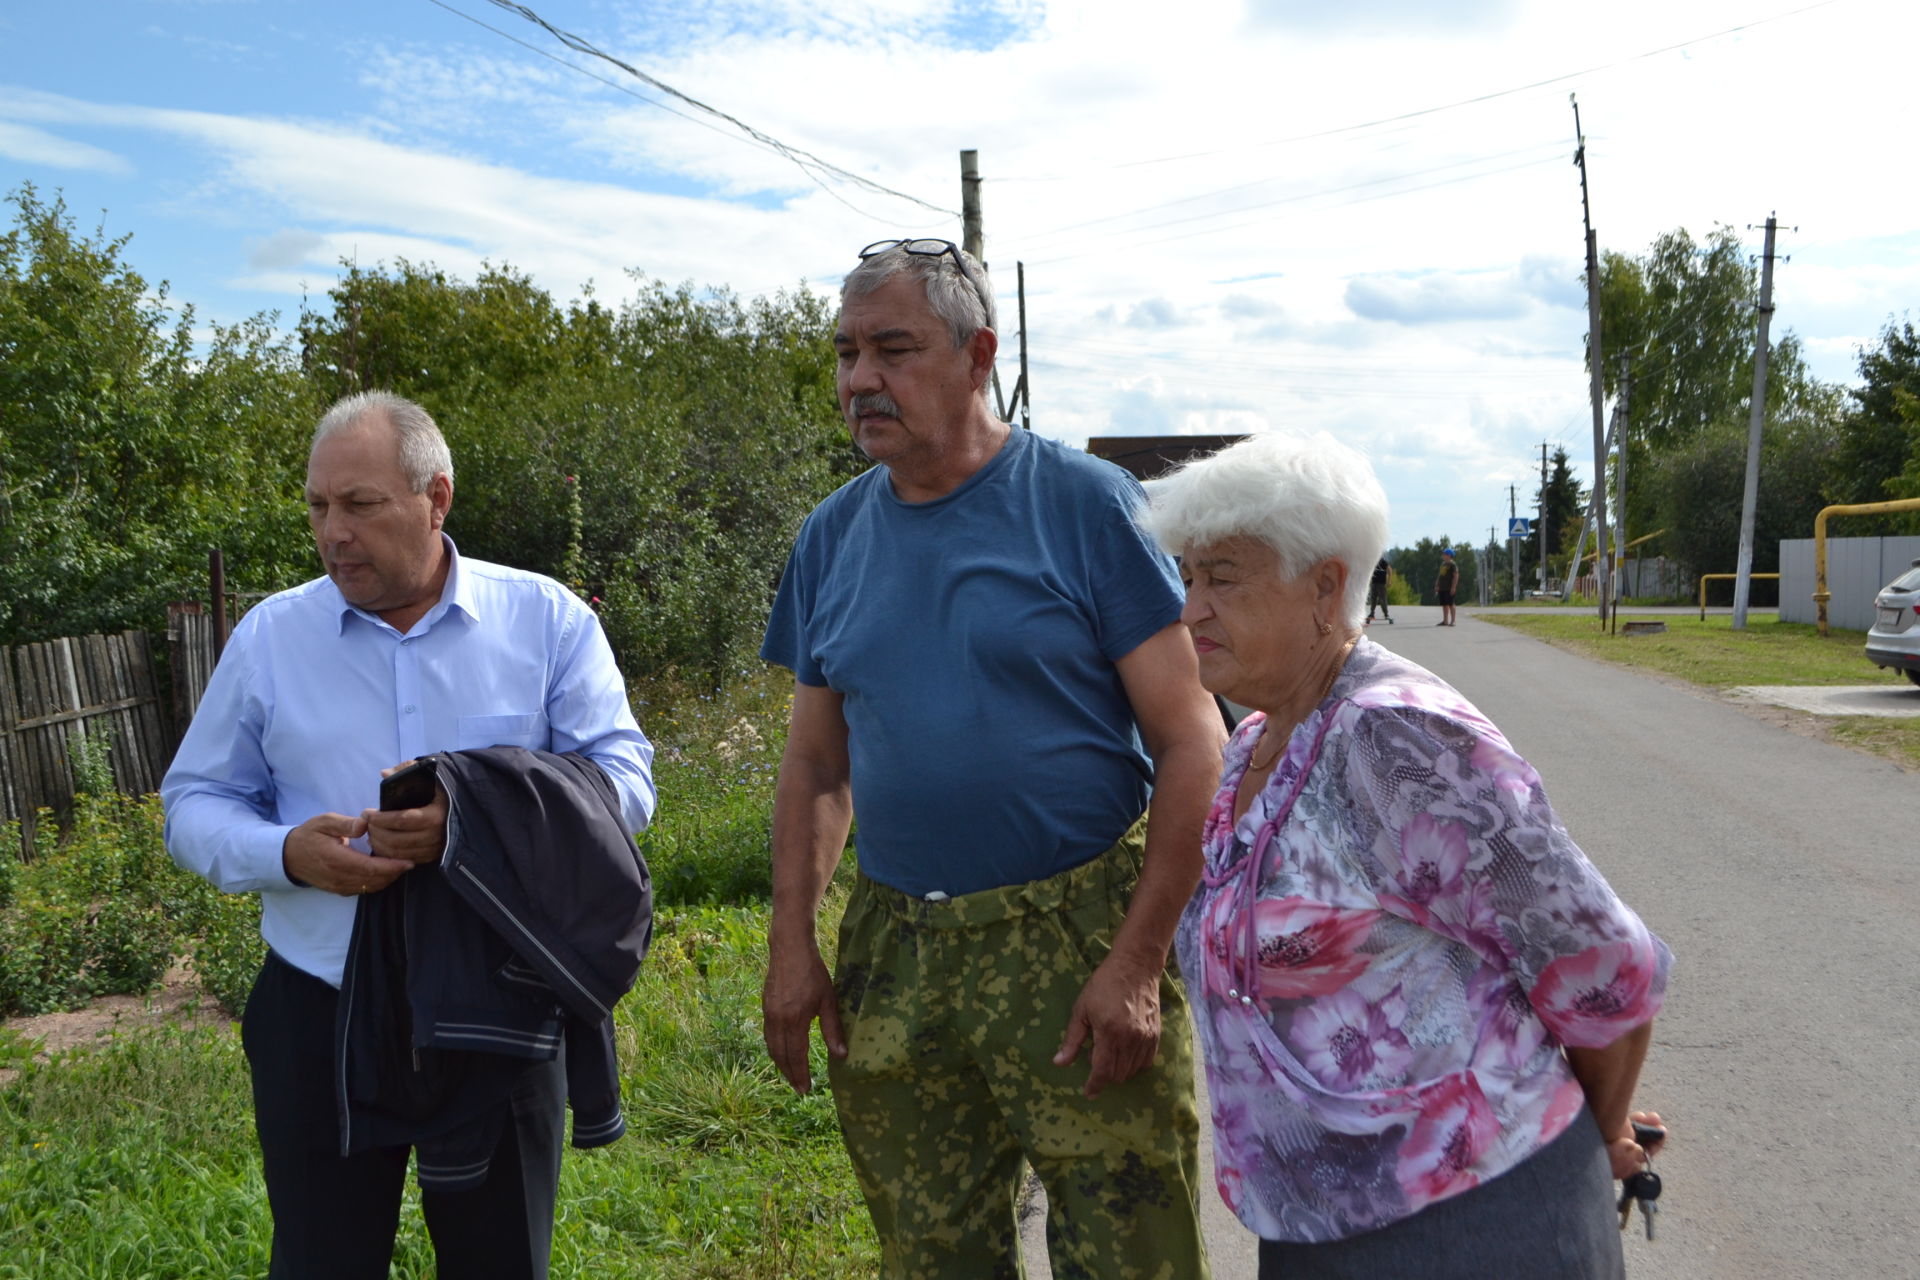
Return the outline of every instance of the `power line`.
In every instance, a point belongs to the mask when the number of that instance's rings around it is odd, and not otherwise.
[[[1343,207],[1416,193],[1549,164],[1564,163],[1558,155],[1544,159],[1530,160],[1486,171],[1333,203],[1322,207],[1328,209]],[[1123,247],[1137,249],[1193,237],[1243,229],[1272,219],[1258,219],[1214,228],[1205,228],[1150,240],[1135,241]],[[1047,265],[1076,260],[1109,250],[1089,249],[1083,252],[1030,262],[1031,266]],[[1304,199],[1330,192],[1316,192],[1295,199]],[[1297,201],[1290,200],[1273,203],[1289,203]],[[1122,231],[1110,235],[1128,234]]]
[[[1838,3],[1842,0],[1817,0],[1798,8],[1627,57],[1525,84],[1482,94],[1452,102],[1364,122],[1233,148],[1226,148],[1125,162],[1114,165],[1115,169],[1138,167],[1238,153],[1330,137],[1414,119],[1562,83],[1571,80],[1628,65],[1789,18]]]
[[[1206,219],[1230,216],[1302,201],[1325,195],[1340,194],[1471,165],[1528,154],[1551,146],[1556,160],[1563,151],[1563,144],[1556,141],[1446,163],[1423,169],[1392,174],[1344,185],[1291,195],[1264,202],[1195,215],[1115,232],[1121,234],[1150,231]],[[1219,195],[1226,195],[1278,180],[1267,178],[1252,182],[1062,226],[1014,239],[1013,243],[1022,244]]]
[[[752,141],[783,156],[819,183],[821,173],[830,175],[873,193],[905,200],[942,215],[958,216],[958,212],[891,188],[825,160],[805,150],[783,142],[714,107],[684,93],[598,48],[590,41],[554,26],[532,9],[513,0],[489,0],[493,4],[540,27],[569,48],[612,65],[654,89],[734,127]],[[437,0],[429,1],[462,17],[468,16]]]

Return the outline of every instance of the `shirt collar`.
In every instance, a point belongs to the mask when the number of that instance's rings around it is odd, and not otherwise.
[[[448,572],[440,600],[422,617],[414,630],[429,630],[451,611],[457,610],[473,621],[478,621],[480,616],[474,602],[472,585],[461,569],[461,561],[455,542],[442,530],[440,534],[448,557]],[[356,617],[379,626],[389,626],[377,615],[352,605],[339,593],[338,586],[329,579],[328,586],[338,600],[340,629],[343,633],[350,617]]]

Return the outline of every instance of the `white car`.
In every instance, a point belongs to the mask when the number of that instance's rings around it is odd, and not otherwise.
[[[1876,615],[1873,627],[1867,634],[1864,655],[1878,667],[1900,669],[1915,685],[1920,685],[1920,560],[1915,560],[1909,570],[1882,589],[1875,599]]]

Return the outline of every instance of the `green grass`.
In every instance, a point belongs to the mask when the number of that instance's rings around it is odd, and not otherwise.
[[[1714,690],[1756,685],[1836,686],[1882,684],[1907,688],[1905,676],[1873,667],[1863,656],[1864,633],[1833,628],[1823,638],[1812,624],[1782,622],[1768,614],[1750,615],[1747,629],[1734,631],[1729,616],[1660,616],[1668,630],[1650,636],[1602,633],[1594,613],[1530,613],[1478,611],[1476,617],[1532,636],[1585,657],[1650,670]],[[1820,717],[1820,724],[1834,741],[1920,768],[1920,718]],[[1634,616],[1630,606],[1619,614],[1622,626]]]
[[[759,994],[765,963],[766,820],[787,708],[787,681],[747,679],[725,694],[685,697],[642,718],[659,747],[660,816],[650,843],[661,882],[654,945],[636,986],[615,1012],[629,1134],[605,1149],[566,1152],[557,1213],[553,1276],[677,1280],[752,1280],[873,1274],[878,1249],[841,1144],[817,1039],[814,1094],[796,1097],[768,1062],[760,1035]],[[127,1033],[54,1062],[30,1061],[31,1042],[0,1032],[0,1065],[21,1073],[0,1091],[0,1280],[93,1280],[105,1277],[255,1277],[266,1271],[270,1226],[252,1126],[248,1075],[235,1027],[178,1025]],[[233,923],[153,864],[155,813],[138,804],[98,812],[61,860],[17,869],[13,907],[41,902],[83,866],[97,873],[119,846],[171,912],[231,935]],[[431,1251],[411,1189],[392,1274],[422,1280],[433,1275]],[[55,966],[35,969],[36,991],[85,998],[89,962],[77,959],[77,979]],[[845,896],[836,885],[821,923],[824,949]],[[59,937],[73,935],[74,911],[61,919]],[[31,920],[18,911],[12,926],[24,938]],[[731,760],[712,750],[721,741],[737,744]]]

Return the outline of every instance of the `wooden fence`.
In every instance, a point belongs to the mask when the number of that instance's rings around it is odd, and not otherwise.
[[[38,809],[65,810],[71,805],[77,779],[74,758],[83,739],[103,750],[117,789],[137,795],[156,790],[174,745],[147,635],[130,630],[119,634],[67,638],[0,650],[0,819],[20,823],[22,855],[31,857]]]

